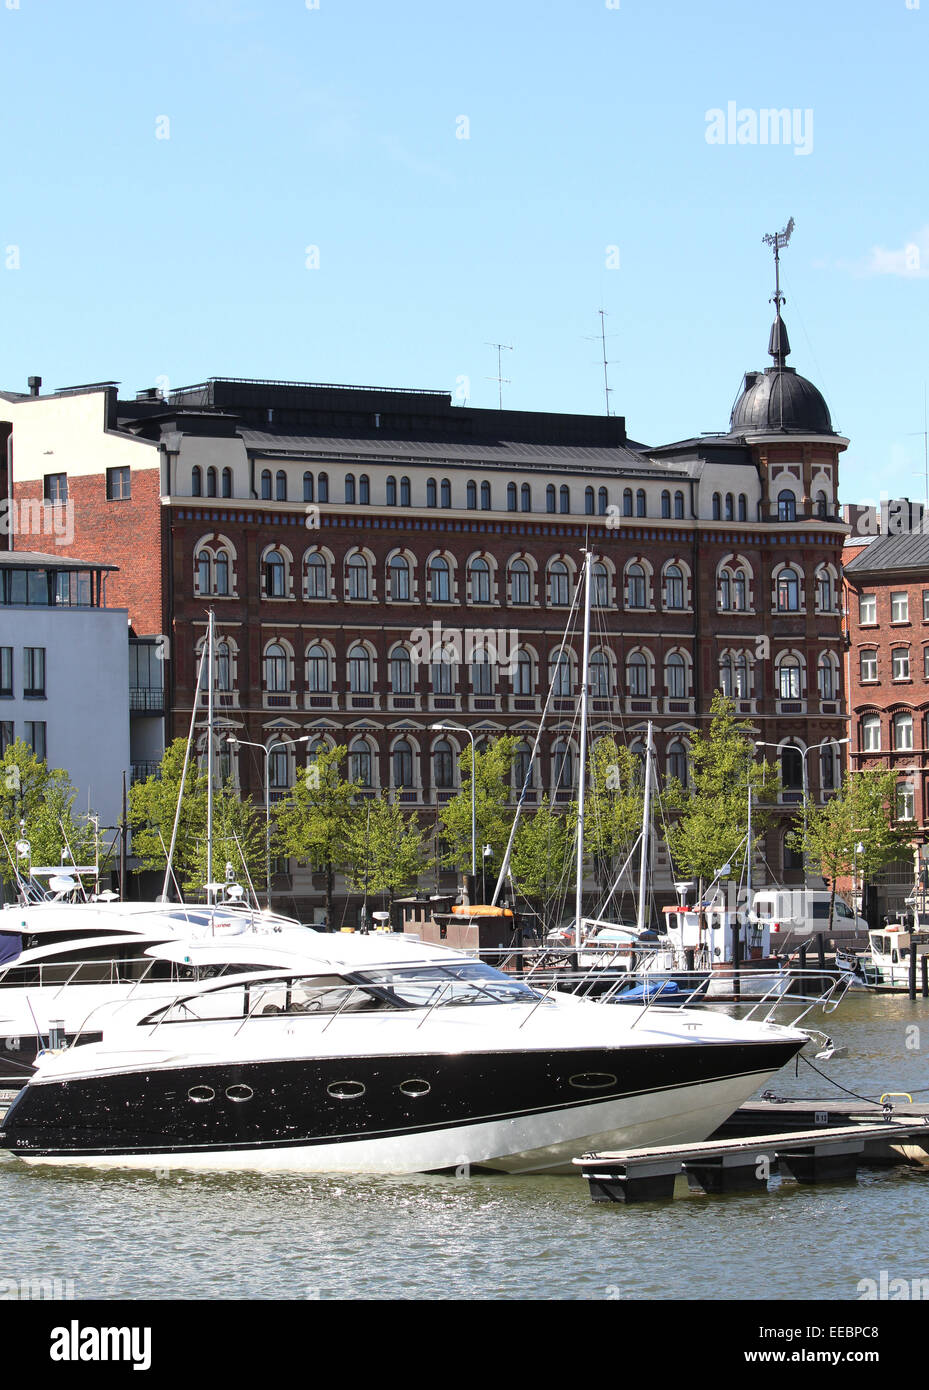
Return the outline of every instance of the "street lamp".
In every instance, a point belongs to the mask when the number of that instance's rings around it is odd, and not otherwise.
[[[792,743],[788,746],[796,748],[801,756],[802,790],[803,804],[804,872],[804,883],[807,878],[806,855],[805,845],[807,829],[807,809],[808,789],[807,766],[806,760],[810,752],[832,745],[838,746],[850,743],[850,736],[838,739],[828,738],[804,749],[798,748]],[[770,747],[780,749],[783,745],[774,743],[755,740],[755,747]]]
[[[466,734],[471,742],[471,831],[472,865],[471,869],[472,883],[476,884],[476,771],[475,766],[476,752],[474,735],[465,726],[443,723],[436,723],[430,726],[430,731],[453,731]]]
[[[265,778],[266,834],[266,884],[267,906],[270,910],[271,902],[270,809],[270,754],[280,748],[287,748],[309,741],[311,736],[307,735],[296,739],[279,741],[268,746],[252,741],[241,739],[234,735],[227,735],[227,744],[231,746],[250,746],[264,753],[265,757]]]

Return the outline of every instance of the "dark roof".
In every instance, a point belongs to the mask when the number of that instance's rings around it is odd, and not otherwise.
[[[909,531],[898,535],[885,535],[874,538],[859,555],[844,565],[845,572],[849,574],[909,570],[929,571],[929,534],[916,531]]]
[[[0,567],[15,568],[39,568],[46,569],[53,568],[65,571],[71,571],[91,569],[101,571],[117,571],[118,566],[98,561],[86,561],[63,555],[21,551],[0,551]]]
[[[451,465],[570,468],[573,472],[585,465],[637,476],[654,478],[669,475],[668,468],[652,466],[638,453],[623,446],[594,446],[528,443],[520,440],[478,440],[463,442],[439,438],[431,440],[365,437],[326,437],[314,433],[288,434],[245,428],[238,431],[247,449],[256,453],[302,456],[368,458],[402,467],[405,461],[419,460]]]
[[[730,424],[730,434],[779,432],[832,435],[833,431],[829,410],[822,395],[816,387],[790,367],[771,367],[762,372],[746,373],[742,390],[733,408]]]

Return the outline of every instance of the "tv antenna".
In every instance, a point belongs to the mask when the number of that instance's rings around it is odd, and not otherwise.
[[[496,377],[488,377],[487,380],[496,380],[498,383],[498,408],[502,409],[502,388],[503,384],[511,384],[511,380],[502,376],[502,350],[514,350],[513,346],[500,343],[492,342],[485,344],[497,349],[498,365],[498,372]]]
[[[610,397],[613,389],[609,386],[608,371],[608,366],[618,359],[607,360],[606,345],[607,336],[612,338],[619,335],[605,335],[605,320],[607,313],[601,307],[598,311],[601,320],[599,337],[601,342],[604,389],[606,415],[610,417]],[[584,339],[588,341],[596,341],[596,336],[591,336]]]

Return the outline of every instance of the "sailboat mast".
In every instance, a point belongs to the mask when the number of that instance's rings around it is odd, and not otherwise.
[[[591,619],[591,582],[592,552],[586,550],[584,564],[584,625],[581,676],[580,743],[580,757],[578,789],[576,891],[576,946],[580,950],[581,938],[583,883],[585,794],[587,770],[587,749],[590,633]]]
[[[643,818],[640,842],[640,864],[637,921],[637,928],[640,932],[645,928],[647,881],[647,874],[649,858],[649,850],[651,807],[652,760],[653,750],[652,722],[649,721],[647,727],[646,748],[645,781],[643,804]]]
[[[214,613],[210,609],[208,629],[208,679],[207,766],[207,901],[212,903],[213,895],[211,886],[213,879],[213,755],[214,733]]]

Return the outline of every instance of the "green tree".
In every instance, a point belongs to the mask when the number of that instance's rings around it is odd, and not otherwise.
[[[754,736],[750,722],[736,718],[734,702],[717,691],[713,698],[709,731],[693,735],[691,750],[692,774],[688,790],[668,788],[665,795],[665,808],[679,813],[667,833],[667,842],[676,870],[699,880],[702,894],[703,884],[714,879],[722,865],[731,864],[731,876],[738,879],[745,868],[749,785],[755,794],[752,816],[752,852],[756,847],[772,817],[758,804],[775,799],[780,781],[772,764],[755,760]]]
[[[510,775],[515,749],[519,740],[515,736],[500,735],[485,748],[477,751],[475,762],[475,815],[477,831],[477,858],[480,865],[483,846],[490,843],[496,864],[501,862],[512,824],[513,811],[510,806],[511,792]],[[448,848],[444,861],[448,866],[471,869],[471,747],[470,742],[458,757],[462,780],[459,792],[445,806],[442,813],[442,834]]]
[[[165,750],[159,773],[133,785],[129,792],[129,819],[132,830],[132,851],[139,861],[138,870],[165,871],[179,796],[181,807],[172,873],[184,892],[200,893],[207,882],[224,880],[226,862],[232,863],[237,876],[241,872],[243,856],[253,880],[262,874],[264,859],[264,831],[262,814],[249,802],[240,800],[231,782],[213,790],[213,863],[207,864],[207,827],[208,785],[206,772],[191,758],[181,785],[187,742],[179,737]]]
[[[896,856],[912,836],[912,830],[894,825],[898,780],[895,770],[878,770],[855,772],[847,771],[840,790],[821,806],[808,796],[804,806],[804,822],[788,836],[788,845],[803,854],[806,862],[820,865],[824,876],[831,884],[828,932],[832,933],[837,879],[859,873],[871,875]],[[859,842],[862,846],[862,853],[855,852]]]
[[[320,748],[287,797],[279,803],[276,812],[276,846],[281,854],[307,862],[315,872],[323,872],[326,877],[326,902],[327,920],[331,925],[333,891],[336,870],[348,864],[347,839],[354,815],[356,795],[361,783],[347,780],[342,775],[342,765],[347,755],[345,745],[337,745],[331,749]]]
[[[77,793],[65,770],[48,768],[21,739],[8,746],[0,762],[0,826],[11,856],[16,856],[15,844],[23,837],[30,844],[30,863],[45,866],[56,866],[67,862],[67,847],[77,863],[92,863],[95,856],[95,830],[85,821],[78,821],[73,814],[73,806]],[[2,879],[10,883],[15,877],[13,861],[4,853],[2,857]],[[27,860],[18,860],[21,871],[27,867]]]
[[[593,862],[596,880],[601,888],[608,886],[627,855],[641,828],[644,794],[641,761],[625,746],[619,745],[612,736],[597,738],[590,748],[588,760],[589,771],[585,802],[585,853]]]
[[[568,816],[552,810],[548,796],[544,795],[535,813],[521,818],[514,840],[510,864],[510,871],[517,889],[536,909],[541,910],[550,894],[564,884],[571,864],[574,841]]]
[[[418,816],[404,811],[398,802],[380,798],[357,806],[348,826],[345,842],[347,873],[350,885],[354,890],[394,897],[414,887],[419,876],[430,868],[434,861],[425,854],[428,832],[420,824]]]

